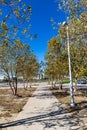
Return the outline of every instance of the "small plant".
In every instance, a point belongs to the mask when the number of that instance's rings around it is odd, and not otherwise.
[[[12,115],[8,112],[4,113],[2,113],[1,112],[0,117],[12,117]]]

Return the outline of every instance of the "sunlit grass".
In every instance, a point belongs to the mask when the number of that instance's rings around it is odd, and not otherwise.
[[[12,95],[12,93],[10,89],[0,89],[0,106],[2,109],[0,113],[0,117],[9,117],[14,113],[19,113],[21,110],[22,112],[22,110],[28,99],[28,98],[32,96],[32,93],[37,89],[33,87],[32,88],[28,88],[28,90],[26,90],[23,88],[18,89],[18,93],[17,96]]]
[[[72,114],[76,114],[74,113],[78,114],[78,112],[81,112],[79,111],[87,109],[87,91],[78,91],[74,93],[75,107],[71,107],[70,104],[70,100],[71,100],[70,96],[70,92],[66,90],[62,89],[64,90],[61,90],[53,88],[52,90],[51,88],[51,90],[53,94],[54,95],[55,95],[57,99],[58,99],[60,103],[65,104],[65,108],[66,112],[71,112]],[[82,113],[86,114],[87,114],[87,113],[85,113],[85,111]]]

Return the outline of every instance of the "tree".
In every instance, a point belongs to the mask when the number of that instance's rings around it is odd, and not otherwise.
[[[85,63],[86,65],[86,54],[87,56],[86,52],[87,46],[86,42],[87,42],[86,38],[87,34],[87,27],[86,22],[87,16],[86,18],[87,14],[87,13],[82,13],[79,19],[75,17],[74,18],[74,19],[68,21],[68,25],[69,31],[68,29],[69,33],[69,37],[71,49],[71,61],[75,63],[76,60],[80,59],[81,61],[82,62],[80,67],[79,67],[80,69],[82,65],[83,67]],[[62,26],[61,27],[59,31],[59,35],[63,40],[63,44],[65,44],[65,48],[67,48],[66,43],[66,28]],[[77,66],[79,66],[77,61],[76,65],[77,63]],[[82,55],[81,53],[84,51],[84,52]],[[76,59],[73,59],[74,58]],[[75,67],[75,64],[74,65]]]
[[[0,46],[0,67],[3,74],[4,75],[8,78],[10,87],[14,95],[15,94],[16,96],[17,90],[17,82],[15,86],[14,85],[14,80],[13,80],[15,76],[17,78],[16,62],[16,60],[17,56],[18,58],[19,53],[21,53],[22,49],[21,51],[22,48],[21,43],[15,41],[15,44],[14,42],[12,43],[11,43],[6,39],[4,40],[3,40],[1,45]]]
[[[87,58],[87,37],[87,23],[86,25],[87,17],[87,13],[85,12],[83,12],[78,19],[75,15],[72,19],[69,19],[68,22],[68,28],[69,38],[70,46],[71,58],[72,72],[73,78],[77,79],[79,75],[80,76],[86,74],[87,66],[87,62],[86,64]],[[54,78],[54,79],[59,76],[61,80],[63,76],[68,74],[68,63],[67,46],[67,31],[65,26],[61,25],[60,24],[60,28],[58,32],[58,38],[55,37],[50,40],[48,44],[48,51],[46,56],[47,64],[46,74],[50,77]]]
[[[46,71],[45,72],[46,76],[52,80],[52,81],[55,80],[57,81],[58,79],[61,83],[61,78],[62,80],[64,73],[65,75],[65,71],[64,67],[67,63],[63,57],[64,53],[63,55],[62,50],[63,49],[59,38],[53,37],[50,41],[49,39],[48,46],[48,51],[46,55],[47,64],[46,62],[47,66]]]
[[[34,75],[36,75],[38,63],[36,59],[34,54],[32,54],[30,50],[30,46],[29,45],[22,42],[19,39],[13,42],[9,42],[8,40],[3,40],[3,41],[0,47],[0,68],[4,76],[8,78],[9,84],[12,91],[15,96],[17,93],[17,80],[19,76],[20,78],[20,76],[28,80],[34,77]]]
[[[19,57],[17,64],[18,62],[17,67],[17,69],[20,70],[20,76],[22,76],[24,80],[24,82],[26,82],[27,83],[26,88],[28,87],[28,83],[30,82],[30,88],[31,86],[31,80],[34,78],[36,78],[34,77],[38,75],[39,63],[37,61],[36,57],[33,53],[29,52],[31,53],[26,53],[21,56],[23,57]],[[22,67],[22,70],[19,69]]]
[[[80,13],[87,12],[87,1],[86,0],[82,1],[84,0],[56,0],[58,4],[58,10],[59,10],[63,9],[65,13],[66,12],[69,16],[69,17],[73,18],[74,16],[78,17],[82,14]]]
[[[86,18],[87,14],[86,12],[82,13],[80,16],[80,18],[75,17],[72,19],[68,21],[68,26],[69,38],[70,44],[71,60],[72,70],[73,74],[73,78],[76,78],[76,81],[78,77],[82,75],[80,74],[84,75],[80,72],[83,72],[85,74],[84,72],[86,72],[87,64],[86,66],[87,54],[87,43],[86,45],[87,41],[86,39],[87,35],[87,27],[86,23],[87,17]],[[65,47],[66,48],[67,48],[66,41],[66,26],[65,28],[62,24],[59,31],[59,37],[61,37],[64,45]]]
[[[30,20],[32,13],[32,7],[25,2],[20,0],[11,0],[13,1],[7,0],[1,0],[0,3],[0,15],[2,15],[2,19],[0,22],[0,67],[3,74],[7,76],[9,81],[9,84],[14,95],[15,94],[16,96],[17,92],[17,79],[19,76],[23,76],[24,77],[23,73],[26,69],[26,74],[27,72],[26,68],[28,68],[29,67],[27,63],[28,62],[32,60],[27,58],[27,61],[26,58],[27,57],[35,57],[35,55],[31,53],[30,47],[29,45],[22,42],[23,40],[23,38],[29,38],[29,40],[33,38],[36,38],[37,36],[35,33],[34,37],[30,32],[31,27]],[[4,9],[7,9],[8,11],[4,13],[3,12]],[[37,58],[32,58],[36,60],[34,63],[38,61],[36,59]],[[22,36],[22,40],[20,40],[21,38]],[[25,68],[25,64],[26,62],[26,66]],[[35,68],[34,71],[36,71]],[[35,67],[30,67],[33,68]],[[25,70],[22,70],[23,69]],[[28,77],[28,74],[27,75]]]

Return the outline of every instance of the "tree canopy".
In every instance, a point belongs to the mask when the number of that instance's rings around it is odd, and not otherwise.
[[[75,16],[78,17],[84,12],[87,12],[87,1],[85,0],[56,0],[58,4],[58,10],[59,10],[63,9],[65,13],[66,13],[70,16],[68,17],[72,17],[71,18]]]
[[[69,38],[70,46],[71,60],[72,72],[73,78],[77,77],[77,74],[79,78],[81,76],[87,75],[87,12],[82,12],[79,17],[79,18],[75,15],[73,15],[73,18],[69,18],[67,22],[68,22],[68,28]],[[48,50],[46,56],[47,63],[46,74],[49,78],[52,77],[54,79],[58,78],[62,76],[68,75],[68,63],[67,46],[67,28],[62,23],[58,31],[58,37],[53,37],[53,38],[49,40],[48,45]]]
[[[28,1],[16,0],[1,0],[0,3],[0,17],[1,15],[0,24],[0,69],[2,74],[9,80],[9,84],[12,90],[13,94],[17,94],[17,79],[20,77],[28,81],[30,79],[34,78],[38,73],[38,63],[37,59],[35,55],[32,51],[30,47],[29,42],[27,45],[24,41],[25,38],[29,40],[33,38],[35,38],[37,37],[36,33],[34,36],[30,33],[31,25],[30,21],[31,19],[32,11],[32,7],[26,2]],[[14,79],[16,79],[16,85],[14,85]]]

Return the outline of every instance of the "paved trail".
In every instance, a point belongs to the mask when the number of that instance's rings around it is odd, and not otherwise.
[[[79,128],[79,122],[76,123],[76,122],[72,117],[70,114],[66,113],[65,112],[62,106],[58,101],[52,94],[48,87],[47,87],[46,83],[41,83],[37,88],[37,89],[31,98],[29,98],[29,100],[25,106],[22,112],[21,111],[15,120],[15,121],[2,125],[8,129],[6,130],[83,130]]]

